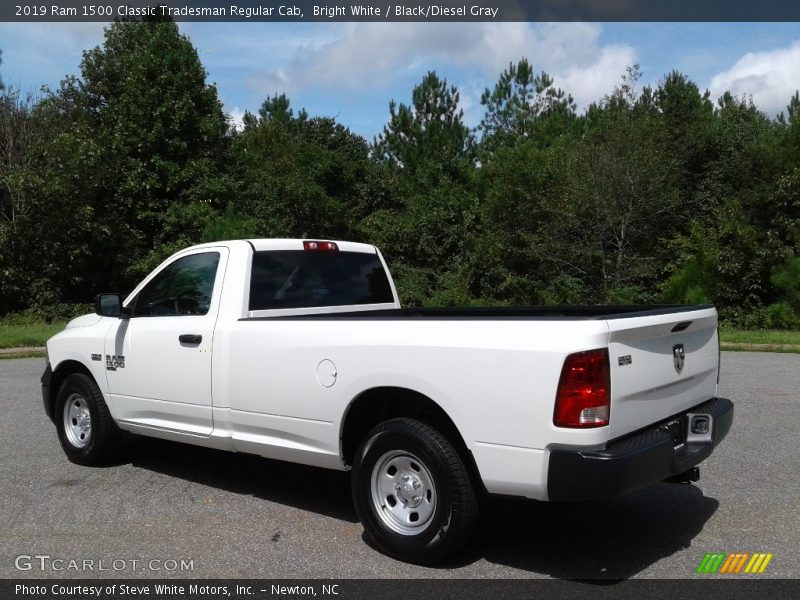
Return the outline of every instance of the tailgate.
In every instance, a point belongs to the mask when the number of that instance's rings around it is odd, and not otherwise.
[[[611,401],[609,431],[611,440],[659,421],[697,405],[715,396],[719,356],[716,309],[708,308],[683,312],[608,320],[609,332],[609,356],[611,371]]]

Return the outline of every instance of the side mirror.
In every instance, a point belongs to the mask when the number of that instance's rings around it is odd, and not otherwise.
[[[128,318],[130,315],[130,310],[122,305],[124,298],[121,294],[113,293],[102,293],[97,296],[95,300],[95,311],[98,315],[111,317]]]

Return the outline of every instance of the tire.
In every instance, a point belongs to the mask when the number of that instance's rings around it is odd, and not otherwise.
[[[383,422],[370,431],[356,453],[352,475],[352,491],[355,507],[369,541],[383,553],[407,562],[418,564],[430,564],[452,555],[467,542],[476,524],[478,515],[478,497],[464,462],[450,442],[435,429],[421,422],[407,418],[398,418]]]
[[[89,466],[101,465],[108,462],[114,458],[118,449],[121,433],[111,416],[100,390],[92,378],[82,373],[76,373],[67,377],[60,387],[56,401],[54,416],[59,439],[62,447],[69,460],[77,464]]]

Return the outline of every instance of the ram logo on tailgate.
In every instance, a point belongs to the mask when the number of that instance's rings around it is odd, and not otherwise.
[[[673,361],[676,372],[680,374],[683,369],[685,361],[685,352],[683,344],[677,344],[673,346]]]

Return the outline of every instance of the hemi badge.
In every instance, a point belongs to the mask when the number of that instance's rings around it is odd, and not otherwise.
[[[102,359],[102,355],[100,354],[91,354],[91,360],[96,361],[101,361]]]

